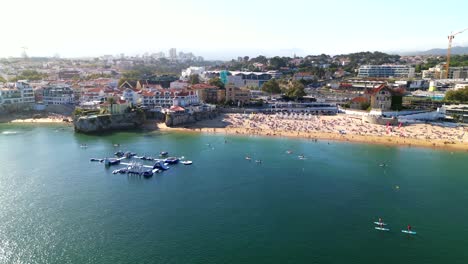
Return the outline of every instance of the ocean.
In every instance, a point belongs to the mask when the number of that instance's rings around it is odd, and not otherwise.
[[[75,134],[72,128],[58,125],[41,126],[0,124],[0,263],[261,263],[467,263],[468,213],[468,153],[405,147],[391,147],[340,142],[275,138],[133,131],[108,134],[99,136]],[[108,169],[100,162],[90,162],[90,158],[110,157],[118,150],[135,152],[140,155],[155,156],[162,151],[194,161],[192,166],[171,165],[171,169],[148,178],[111,173],[118,166]],[[374,230],[374,223],[380,217],[388,224],[389,232]],[[417,235],[408,235],[401,232],[409,223]]]

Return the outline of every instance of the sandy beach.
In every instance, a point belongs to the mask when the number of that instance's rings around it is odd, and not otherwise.
[[[468,151],[468,127],[448,127],[437,124],[428,123],[408,124],[396,127],[376,125],[363,122],[360,117],[347,115],[323,116],[308,116],[294,115],[290,116],[255,114],[224,114],[215,119],[202,121],[188,126],[171,128],[166,127],[165,124],[156,124],[156,129],[167,131],[175,131],[237,135],[249,135],[302,138],[313,140],[328,140],[399,146],[437,148]]]
[[[62,115],[58,115],[56,114],[54,115],[48,115],[47,117],[35,118],[18,118],[10,120],[5,121],[5,122],[12,123],[40,123],[44,124],[51,123],[69,123],[71,122],[71,117]],[[70,122],[67,122],[63,120],[69,120]]]

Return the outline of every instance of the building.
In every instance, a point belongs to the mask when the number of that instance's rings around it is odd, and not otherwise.
[[[358,77],[363,78],[413,78],[415,74],[415,68],[410,66],[402,65],[364,65],[359,68],[358,73]]]
[[[226,93],[225,100],[228,102],[232,102],[238,105],[243,105],[250,102],[251,97],[250,90],[248,89],[235,87],[234,85],[227,85],[225,91],[226,89]]]
[[[221,103],[225,102],[226,93],[225,89],[220,89],[219,87],[211,85],[205,84],[195,84],[190,87],[190,89],[195,91],[200,101],[206,103]]]
[[[317,78],[313,75],[314,74],[303,72],[299,72],[295,74],[294,75],[293,79],[298,81],[300,80],[311,81]]]
[[[190,76],[195,75],[203,76],[203,75],[205,72],[205,67],[193,67],[193,66],[181,71],[181,77],[180,79],[184,81],[188,81],[190,77]]]
[[[450,67],[449,69],[448,78],[451,79],[464,79],[468,78],[468,67]]]
[[[80,78],[81,74],[80,71],[76,70],[63,70],[58,73],[58,78],[64,80],[69,79],[73,79],[73,78],[77,79]]]
[[[367,110],[368,109],[363,109],[363,107],[368,105],[369,101],[369,98],[364,96],[354,97],[350,102],[350,108],[353,109],[363,110]]]
[[[0,105],[5,105],[34,104],[35,100],[33,89],[28,82],[24,81],[18,81],[14,83],[8,83],[2,88],[0,88]]]
[[[404,93],[404,89],[391,89],[386,85],[380,85],[379,87],[371,89],[366,90],[364,96],[370,99],[370,104],[371,108],[383,111],[387,111],[392,109],[392,107],[397,109],[401,107],[402,103],[402,98]]]
[[[172,105],[175,106],[187,107],[188,106],[199,104],[199,99],[197,93],[194,91],[183,91],[178,93],[174,96]]]
[[[124,90],[122,96],[123,99],[133,105],[136,105],[140,103],[141,102],[140,98],[140,94],[139,94],[135,91],[129,88],[128,88]]]
[[[170,83],[170,88],[173,89],[184,89],[188,88],[190,84],[187,82],[179,80],[175,81]]]
[[[169,51],[169,59],[174,61],[177,60],[177,52],[176,48],[171,48]]]
[[[183,107],[191,105],[198,104],[199,100],[196,91],[190,90],[168,89],[146,89],[141,92],[142,104],[147,107],[152,109],[157,107],[168,108],[174,105],[183,106]]]
[[[445,105],[444,104],[443,109],[445,109],[445,114],[450,117],[457,121],[463,122],[464,123],[468,123],[468,105],[464,104],[460,104],[458,105]]]
[[[47,105],[56,105],[73,104],[74,102],[74,92],[69,85],[53,85],[52,86],[48,86],[43,88],[43,94],[42,99],[44,104]]]
[[[276,71],[262,72],[254,72],[232,71],[227,71],[227,83],[233,84],[237,87],[249,87],[260,88],[264,83],[273,78],[277,78],[281,75]],[[216,77],[220,77],[221,71],[206,71],[203,76],[206,79],[210,79]]]

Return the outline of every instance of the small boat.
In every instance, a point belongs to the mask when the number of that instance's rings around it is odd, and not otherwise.
[[[244,158],[247,160],[251,160],[251,157],[247,156]]]
[[[184,165],[192,165],[193,162],[191,161],[182,161],[180,162]]]
[[[147,171],[143,171],[141,174],[143,177],[148,178],[152,177],[153,175],[153,171],[151,170],[145,170]]]
[[[104,158],[105,166],[109,166],[116,165],[120,164],[120,159],[110,158],[106,158],[105,160]]]
[[[167,156],[169,153],[166,151],[162,151],[161,153],[160,151],[160,156]]]
[[[126,154],[122,151],[118,151],[113,154],[118,157],[122,157]]]
[[[86,148],[89,146],[86,144],[81,144],[80,147],[82,148]]]
[[[259,160],[254,161],[259,164],[262,163],[262,162],[263,161]]]
[[[93,162],[103,162],[104,159],[91,158],[90,161]]]
[[[177,164],[179,162],[179,158],[175,157],[171,157],[167,158],[163,161],[169,164]]]
[[[124,155],[126,158],[130,158],[136,156],[136,153],[129,152],[125,152]]]
[[[287,150],[286,152],[287,154],[291,154],[294,153],[290,150]]]

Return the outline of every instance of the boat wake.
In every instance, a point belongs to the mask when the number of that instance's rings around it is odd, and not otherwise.
[[[20,133],[17,131],[4,131],[0,133],[3,135],[15,135]]]

